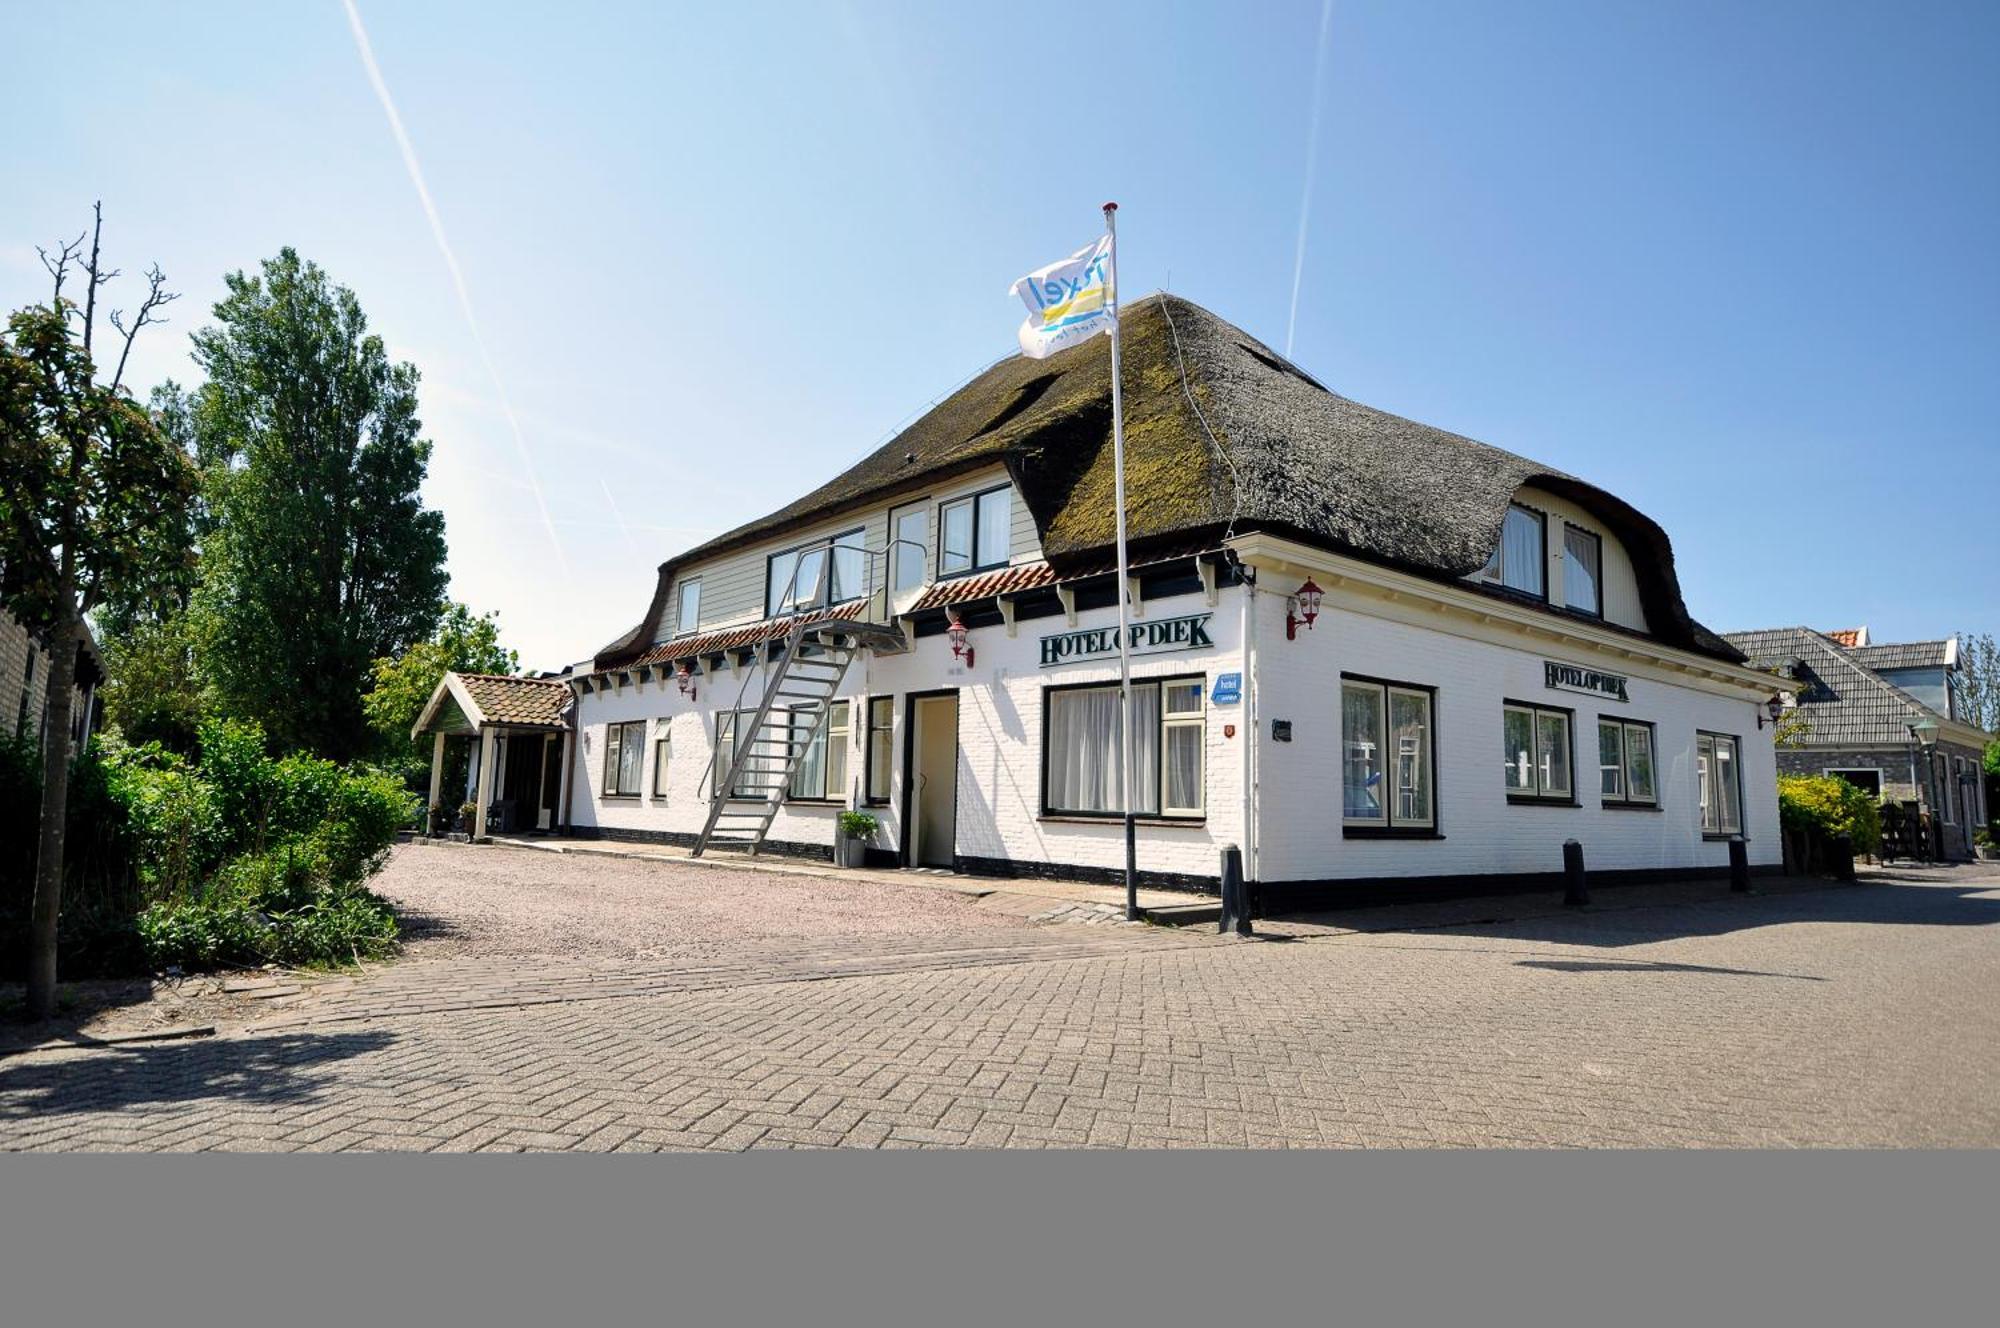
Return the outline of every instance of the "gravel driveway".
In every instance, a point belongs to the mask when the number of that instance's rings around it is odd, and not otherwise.
[[[973,898],[950,891],[890,882],[876,884],[833,877],[779,874],[669,861],[628,859],[491,846],[401,844],[370,887],[396,903],[407,925],[406,959],[537,957],[618,960],[725,950],[748,943],[946,935],[1006,928],[1011,920],[979,908]]]

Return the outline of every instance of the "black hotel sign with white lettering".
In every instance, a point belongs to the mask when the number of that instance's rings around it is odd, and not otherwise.
[[[1212,614],[1205,613],[1157,621],[1128,624],[1129,651],[1133,654],[1165,653],[1211,647],[1213,643],[1205,627]],[[1040,639],[1040,665],[1045,668],[1063,663],[1117,655],[1119,634],[1114,626],[1045,636]]]
[[[1573,665],[1545,660],[1545,679],[1547,688],[1584,692],[1612,698],[1621,702],[1629,702],[1626,678]]]

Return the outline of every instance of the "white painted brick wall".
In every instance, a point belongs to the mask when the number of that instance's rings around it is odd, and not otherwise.
[[[1613,660],[1594,660],[1565,649],[1554,654],[1504,647],[1370,616],[1327,603],[1314,629],[1285,640],[1283,597],[1262,592],[1256,661],[1261,689],[1259,878],[1266,881],[1560,871],[1562,841],[1577,838],[1592,869],[1727,866],[1727,844],[1701,838],[1694,761],[1696,728],[1734,734],[1741,739],[1746,827],[1752,864],[1780,862],[1772,730],[1756,727],[1756,704],[1631,676],[1629,705],[1545,687],[1543,661],[1552,658],[1630,674]],[[1437,688],[1438,811],[1443,840],[1352,840],[1341,837],[1339,674],[1346,671]],[[1579,808],[1510,805],[1503,784],[1502,702],[1505,697],[1573,708]],[[1598,799],[1595,720],[1600,711],[1655,723],[1661,812],[1605,810]],[[1271,719],[1292,721],[1292,743],[1270,741]]]

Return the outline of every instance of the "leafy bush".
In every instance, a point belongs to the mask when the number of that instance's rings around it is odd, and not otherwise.
[[[838,829],[842,835],[857,839],[872,839],[879,827],[879,820],[872,814],[854,811],[843,811],[838,818]]]
[[[154,902],[140,915],[137,928],[152,964],[190,969],[232,964],[248,966],[271,962],[294,966],[330,966],[383,955],[393,950],[398,933],[394,911],[386,902],[355,884],[336,881],[340,852],[328,848],[324,830],[280,848],[234,860],[197,894]]]
[[[1882,841],[1880,813],[1876,800],[1860,787],[1833,776],[1779,776],[1778,785],[1782,826],[1789,831],[1805,831],[1830,839],[1842,833],[1850,834],[1856,854],[1879,852]]]
[[[64,972],[82,977],[129,972],[144,965],[132,920],[142,903],[128,803],[129,793],[94,741],[73,763],[67,806],[65,872],[59,960]],[[42,763],[40,747],[31,735],[0,735],[0,979],[24,974],[38,850]]]

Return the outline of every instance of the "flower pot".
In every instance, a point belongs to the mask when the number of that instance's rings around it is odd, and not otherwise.
[[[858,868],[866,865],[867,840],[845,834],[836,836],[835,849],[836,865],[846,868]]]

